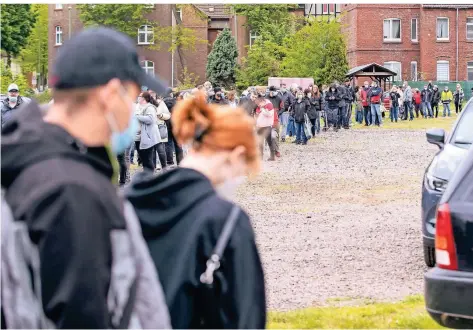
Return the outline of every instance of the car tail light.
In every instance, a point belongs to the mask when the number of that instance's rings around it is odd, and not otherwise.
[[[454,240],[453,233],[451,218],[450,209],[448,204],[443,204],[438,207],[437,213],[436,228],[435,244],[436,254],[436,263],[439,268],[454,270],[458,269],[455,244]]]

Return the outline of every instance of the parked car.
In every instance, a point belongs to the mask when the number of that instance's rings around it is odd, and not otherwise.
[[[464,328],[473,329],[473,148],[471,148],[467,156],[451,178],[448,186],[440,201],[437,213],[435,241],[436,265],[425,274],[425,299],[427,311],[436,322],[443,326],[454,328]]]
[[[436,223],[436,211],[438,203],[448,184],[451,177],[466,155],[473,142],[473,98],[466,105],[453,127],[451,134],[447,135],[443,129],[432,129],[426,132],[428,142],[439,146],[440,150],[435,156],[430,164],[425,171],[422,190],[422,227],[424,258],[425,262],[428,267],[433,267],[435,264],[435,247],[434,242]]]

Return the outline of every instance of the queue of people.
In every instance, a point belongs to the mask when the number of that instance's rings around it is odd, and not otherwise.
[[[208,103],[204,90],[184,97],[170,109],[166,88],[158,79],[146,74],[139,65],[135,43],[128,36],[107,28],[88,28],[75,35],[62,46],[52,69],[53,102],[44,114],[35,101],[17,109],[3,126],[1,143],[2,153],[1,173],[2,195],[2,294],[1,317],[2,328],[150,328],[264,328],[266,324],[266,297],[263,269],[249,216],[233,200],[235,189],[247,178],[258,174],[261,161],[259,143],[255,129],[256,121],[241,108]],[[166,144],[164,130],[166,120],[171,120],[172,138],[179,146],[188,145],[188,152],[177,167],[156,175],[154,171],[154,153],[163,165],[162,151]],[[138,173],[122,193],[116,188],[117,156],[126,156],[133,144],[147,170]],[[266,115],[265,126],[275,121]],[[169,111],[159,110],[163,102]]]

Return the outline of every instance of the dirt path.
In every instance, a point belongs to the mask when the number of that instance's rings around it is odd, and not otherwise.
[[[274,163],[265,162],[263,172],[259,178],[239,189],[238,200],[251,215],[264,264],[269,304],[270,309],[284,310],[324,304],[329,299],[340,298],[388,300],[401,299],[407,295],[422,293],[424,268],[420,227],[420,197],[422,176],[425,168],[436,151],[436,147],[427,144],[424,131],[408,131],[372,129],[343,131],[338,133],[328,132],[317,137],[306,146],[298,146],[288,143],[281,143],[282,158]]]

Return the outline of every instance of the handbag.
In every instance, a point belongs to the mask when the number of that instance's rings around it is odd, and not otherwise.
[[[312,124],[309,119],[307,114],[304,114],[305,123],[304,124],[304,132],[306,136],[307,139],[311,139],[312,137],[312,131],[311,133]]]
[[[159,133],[162,140],[163,139],[167,139],[168,137],[168,130],[166,125],[164,124],[158,124]]]

